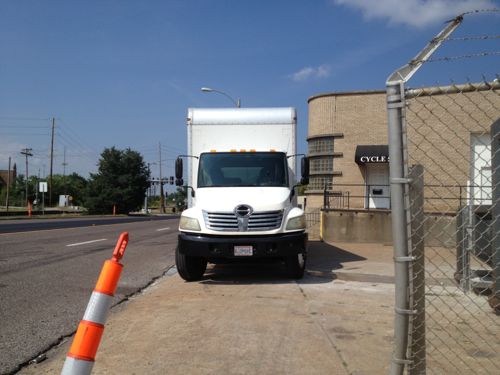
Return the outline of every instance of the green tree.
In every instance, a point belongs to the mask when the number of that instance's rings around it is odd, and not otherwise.
[[[18,174],[15,181],[9,190],[9,206],[14,207],[14,206],[25,207],[25,179],[23,174]],[[0,197],[0,201],[1,199],[0,205],[4,205],[6,198],[6,190],[7,192],[6,186],[3,186],[1,190]],[[28,197],[31,198],[32,187],[30,184],[28,187]]]
[[[127,213],[139,209],[144,201],[145,192],[149,184],[149,172],[141,154],[128,148],[125,150],[119,150],[114,147],[103,150],[99,163],[98,173],[90,175],[85,203],[85,207],[92,213],[111,213],[115,205],[117,213]]]
[[[296,192],[297,190],[297,195],[304,195],[304,194],[307,189],[307,186],[309,185],[299,185],[295,188],[297,189]]]
[[[53,175],[52,180],[52,200],[53,204],[57,204],[59,201],[59,195],[69,195],[72,199],[71,203],[77,206],[81,206],[86,198],[88,181],[83,177],[75,173],[73,173],[65,176],[58,174]],[[48,204],[49,200],[48,194],[46,194],[45,199],[45,203]],[[44,181],[48,181],[48,178],[44,180]]]
[[[81,206],[86,198],[87,179],[75,173],[66,176],[55,174],[52,179],[52,199],[53,205],[57,205],[59,199],[59,195],[70,195],[72,198],[72,204]],[[25,180],[24,175],[19,174],[16,179],[15,183],[11,187],[9,191],[9,205],[25,207]],[[48,182],[48,176],[44,179],[40,179],[36,176],[30,176],[28,180],[28,199],[33,203],[38,195],[38,206],[40,206],[42,201],[42,194],[36,192],[39,188],[39,182],[43,181]],[[2,186],[0,193],[0,205],[5,204],[6,192],[6,187]],[[45,205],[48,206],[50,201],[48,193],[45,193]]]
[[[169,194],[167,199],[166,201],[167,205],[172,206],[176,208],[176,211],[180,212],[186,208],[187,202],[186,188],[184,187],[177,187],[176,191]]]

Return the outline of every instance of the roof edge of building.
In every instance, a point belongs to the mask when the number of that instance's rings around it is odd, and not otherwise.
[[[465,84],[456,84],[444,86],[427,86],[419,88],[409,88],[406,97],[425,96],[458,93],[462,93],[475,91],[500,90],[500,81],[497,79],[490,81],[477,82],[473,83],[469,82]],[[369,95],[378,94],[385,94],[387,90],[356,90],[354,91],[345,91],[322,93],[309,97],[307,101],[309,104],[312,100],[324,97],[335,96]]]
[[[341,96],[362,95],[382,94],[386,94],[386,90],[358,90],[354,91],[342,91],[336,92],[322,93],[314,95],[308,98],[308,103],[313,100],[316,99],[323,97],[336,96]]]

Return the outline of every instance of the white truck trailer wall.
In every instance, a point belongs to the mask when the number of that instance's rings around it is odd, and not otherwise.
[[[268,151],[272,150],[284,152],[288,155],[296,155],[296,112],[294,108],[215,108],[211,109],[189,108],[187,122],[188,130],[188,155],[197,156],[204,152],[210,152],[214,149],[218,152],[228,152],[232,150],[239,152],[243,150]],[[188,185],[196,189],[198,165],[198,159],[189,157],[187,161],[188,169]],[[288,159],[290,183],[290,188],[295,183],[296,167],[296,157]],[[188,192],[188,207],[192,207],[192,198]]]

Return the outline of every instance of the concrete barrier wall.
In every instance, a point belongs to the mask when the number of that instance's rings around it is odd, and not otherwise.
[[[361,243],[375,243],[392,244],[392,221],[390,212],[386,211],[344,210],[334,210],[330,211],[322,211],[323,219],[323,225],[322,232],[324,241],[350,242]],[[456,220],[454,216],[427,213],[425,216],[425,245],[430,246],[455,247]]]
[[[390,212],[345,211],[323,211],[323,239],[328,242],[333,241],[367,243],[365,242],[380,243],[392,243]]]

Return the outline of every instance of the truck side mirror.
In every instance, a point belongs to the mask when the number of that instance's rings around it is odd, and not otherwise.
[[[179,157],[178,157],[175,162],[175,176],[177,180],[181,180],[183,177],[183,160]]]
[[[303,157],[301,160],[301,176],[302,174],[301,183],[303,185],[307,185],[309,182],[309,158],[307,157]]]

